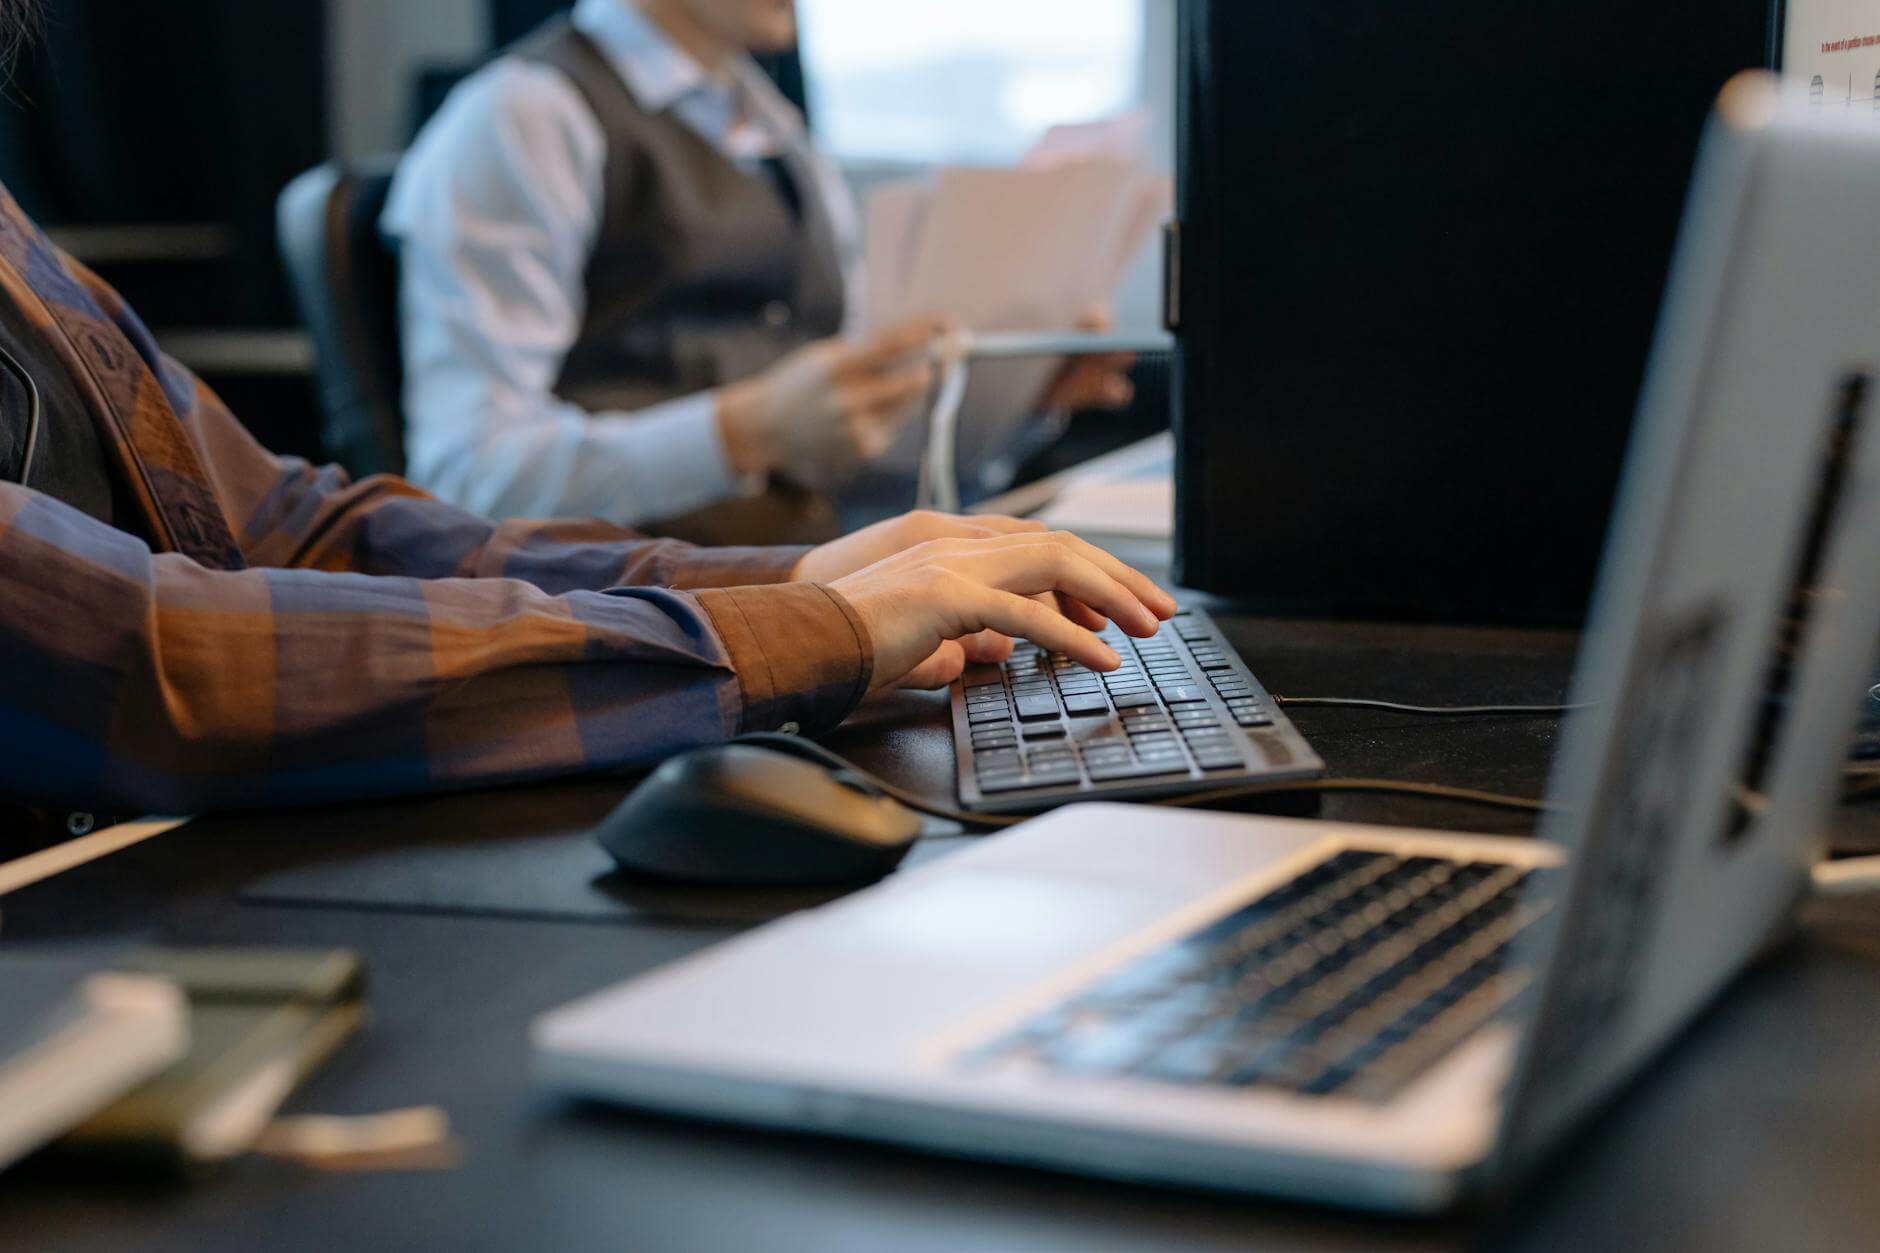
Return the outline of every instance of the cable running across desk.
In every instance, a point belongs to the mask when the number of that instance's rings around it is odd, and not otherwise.
[[[1370,709],[1423,716],[1475,716],[1498,715],[1525,716],[1556,716],[1592,707],[1588,704],[1533,705],[1499,704],[1446,706],[1429,706],[1360,698],[1318,697],[1293,697],[1275,695],[1274,700],[1284,708],[1313,707]]]
[[[1534,813],[1552,812],[1556,808],[1536,799],[1451,786],[1380,779],[1334,778],[1255,783],[1142,803],[1167,807],[1190,807],[1275,794],[1322,793],[1359,793],[1404,795]],[[755,733],[739,737],[736,742],[774,749],[828,766],[841,780],[877,792],[919,812],[974,828],[1006,828],[1030,821],[1031,817],[971,813],[928,799],[877,777],[823,746],[794,735],[775,733]]]

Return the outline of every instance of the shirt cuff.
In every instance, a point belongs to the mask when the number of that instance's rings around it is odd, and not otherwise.
[[[672,587],[682,590],[743,587],[789,583],[795,568],[812,549],[808,547],[694,547],[678,560],[669,581]]]
[[[872,641],[863,623],[839,593],[819,583],[703,590],[695,595],[723,642],[740,685],[743,705],[738,734],[794,728],[809,731],[833,728],[858,706],[871,687],[874,664]]]

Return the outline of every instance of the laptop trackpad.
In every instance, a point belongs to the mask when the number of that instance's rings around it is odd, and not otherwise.
[[[940,876],[874,903],[874,908],[857,910],[845,926],[832,930],[828,937],[901,961],[926,958],[1011,967],[1019,961],[1036,961],[1046,966],[1090,955],[1093,947],[1123,936],[1165,915],[1172,904],[1164,893],[1016,872],[979,872]]]

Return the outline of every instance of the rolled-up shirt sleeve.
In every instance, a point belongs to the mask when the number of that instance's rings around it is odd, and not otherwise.
[[[793,726],[799,729],[822,729],[835,725],[865,697],[872,683],[873,655],[867,630],[850,605],[835,590],[819,584],[791,584],[701,591],[696,596],[711,619],[732,660],[739,684],[740,710],[739,733]]]
[[[116,812],[178,812],[361,799],[547,778],[593,769],[650,764],[675,752],[795,720],[810,730],[839,721],[867,689],[873,660],[867,635],[832,589],[790,583],[804,549],[709,549],[645,537],[606,522],[492,522],[435,499],[393,476],[354,481],[342,470],[269,454],[190,371],[163,355],[145,327],[107,284],[39,239],[16,230],[29,243],[34,277],[63,301],[46,334],[95,402],[129,416],[137,438],[126,488],[148,497],[138,535],[117,529],[30,488],[0,482],[0,794],[12,801]],[[698,590],[734,586],[737,590],[709,609]],[[60,325],[78,330],[91,355],[78,358]],[[0,261],[0,280],[19,278]]]
[[[795,722],[810,730],[840,722],[868,690],[873,659],[865,631],[835,591],[811,584],[778,584],[696,594],[656,585],[553,593],[517,578],[428,579],[305,568],[210,569],[180,554],[156,554],[144,543],[36,492],[0,484],[0,743],[0,793],[31,802],[141,812],[187,812],[397,795],[546,778],[598,768],[650,764],[677,751]]]

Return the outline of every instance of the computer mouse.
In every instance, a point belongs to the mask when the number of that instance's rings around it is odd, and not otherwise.
[[[921,833],[922,821],[913,811],[871,788],[865,780],[771,749],[735,744],[692,751],[664,763],[601,823],[596,838],[622,869],[635,874],[695,883],[804,887],[858,884],[880,879],[900,863]]]

